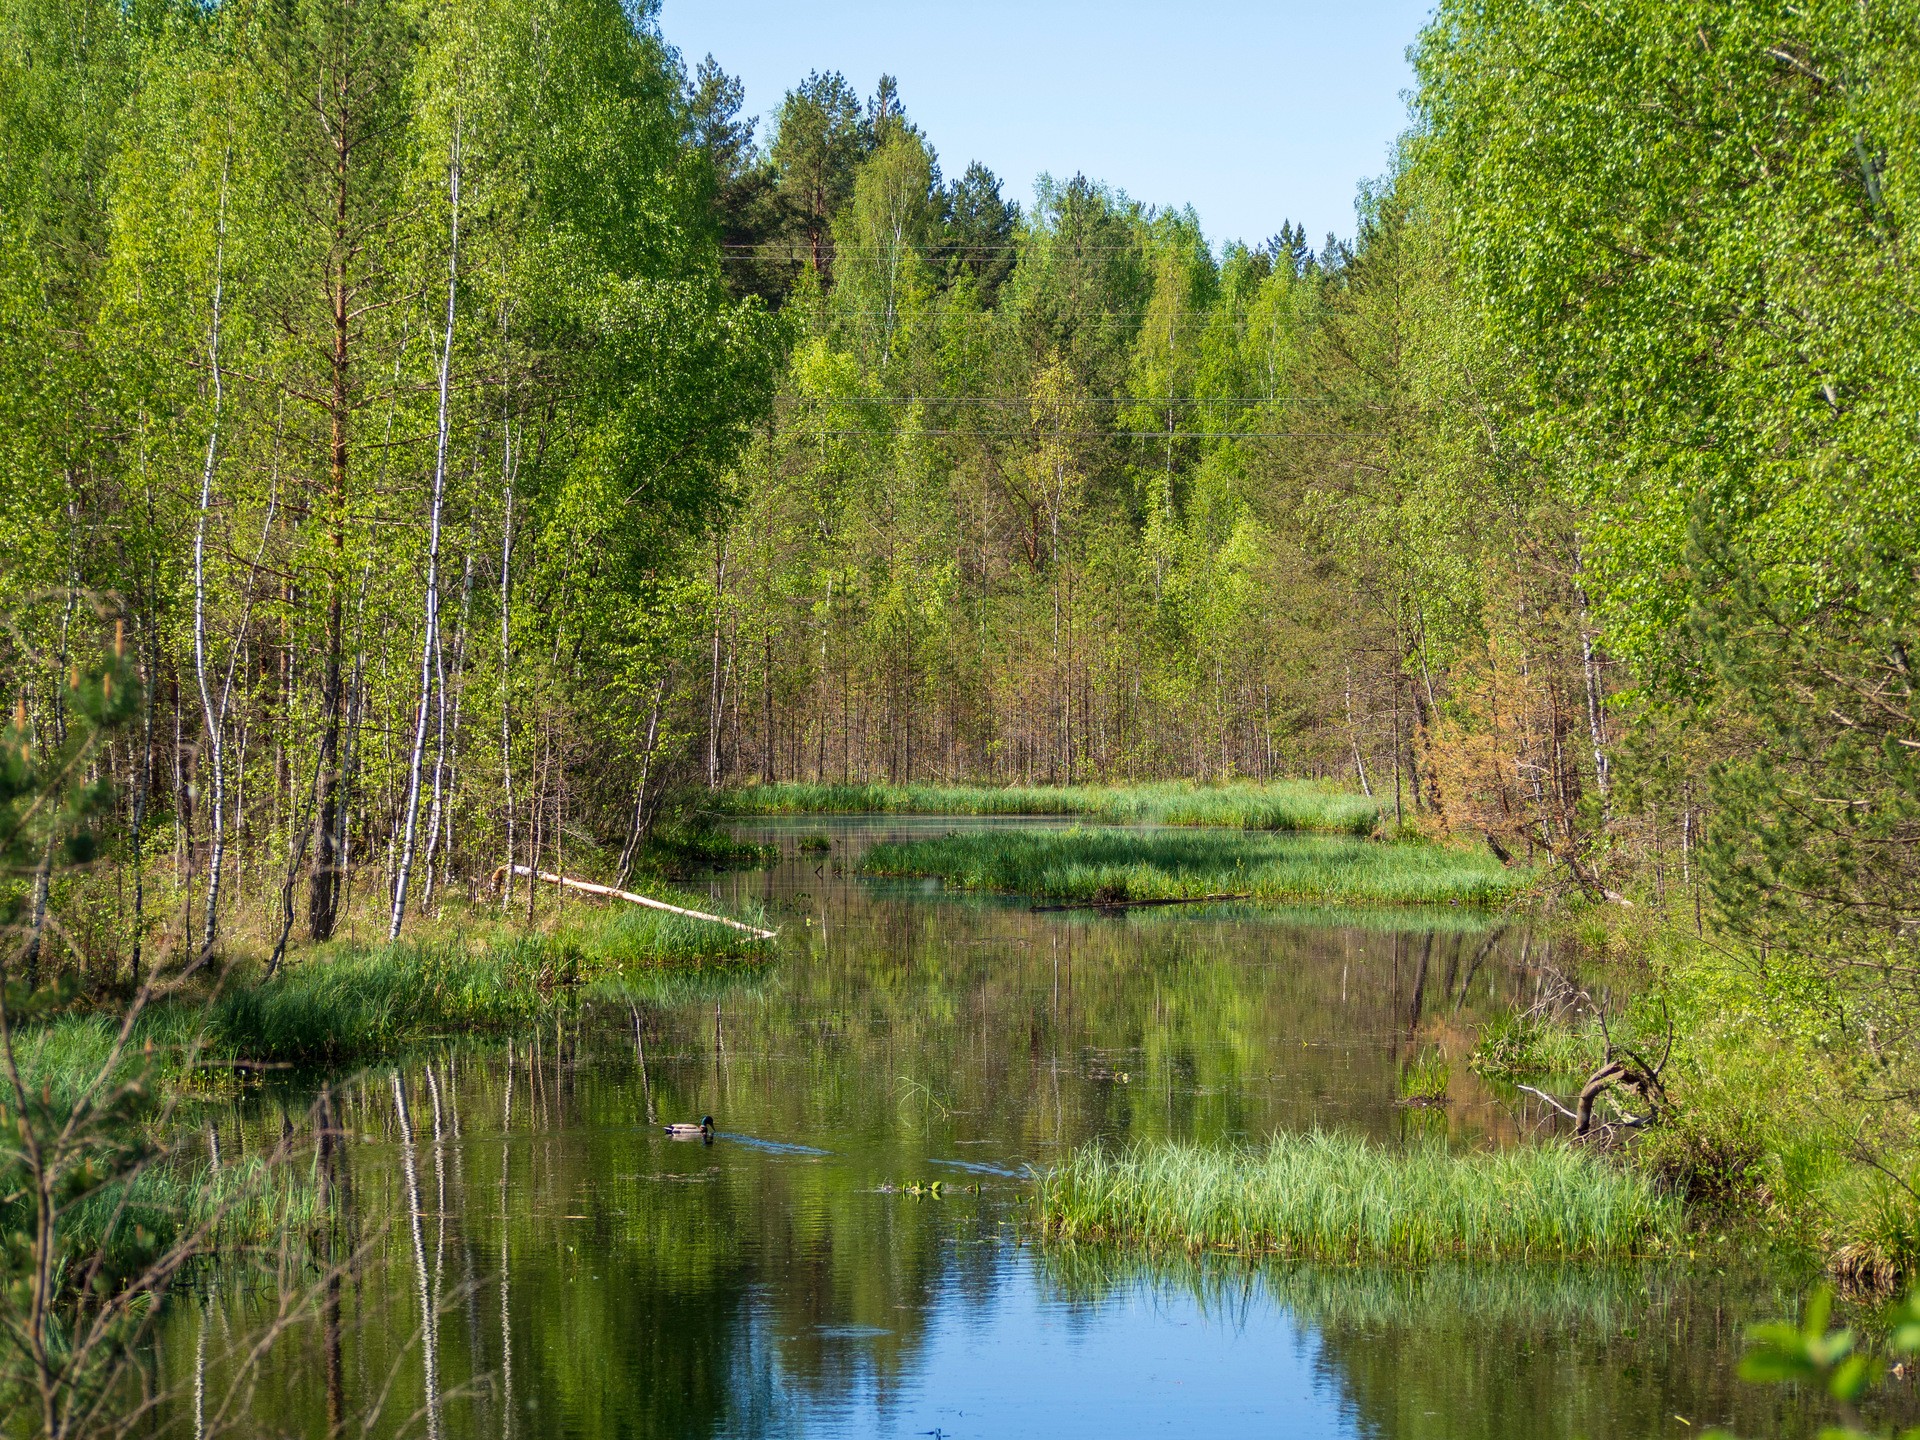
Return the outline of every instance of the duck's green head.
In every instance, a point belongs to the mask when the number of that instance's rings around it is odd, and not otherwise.
[[[709,1130],[715,1128],[715,1123],[711,1115],[707,1115],[702,1117],[701,1128]]]

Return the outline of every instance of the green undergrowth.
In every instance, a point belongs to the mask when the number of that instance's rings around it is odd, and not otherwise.
[[[1398,1150],[1335,1132],[1276,1135],[1264,1148],[1223,1150],[1180,1144],[1155,1145],[1117,1154],[1095,1147],[1080,1150],[1038,1180],[1037,1211],[1041,1232],[1057,1239],[1123,1242],[1153,1249],[1211,1250],[1315,1260],[1413,1262],[1507,1258],[1566,1260],[1643,1256],[1672,1250],[1682,1228],[1682,1206],[1644,1175],[1567,1146],[1547,1144],[1494,1152],[1457,1152],[1432,1143]]]
[[[799,814],[858,813],[989,816],[1073,816],[1114,823],[1221,826],[1252,830],[1329,832],[1364,836],[1372,831],[1379,818],[1380,804],[1371,798],[1310,781],[1281,781],[1266,784],[1234,783],[1210,786],[1186,782],[1159,782],[1127,786],[1030,786],[848,785],[791,783],[751,786],[725,793],[718,801],[724,811],[736,814]]]
[[[653,990],[666,978],[740,965],[769,955],[771,944],[728,927],[653,910],[624,908],[616,911],[582,911],[551,933],[529,933],[494,926],[436,940],[369,946],[337,945],[302,958],[269,980],[228,985],[212,1007],[209,1023],[210,1046],[216,1053],[261,1062],[307,1067],[363,1063],[445,1034],[509,1029],[535,1021],[560,1004],[575,1003],[615,980]]]
[[[1609,1015],[1612,1037],[1654,1060],[1673,1045],[1661,1077],[1670,1103],[1657,1123],[1637,1132],[1621,1159],[1684,1202],[1703,1243],[1788,1250],[1827,1266],[1842,1283],[1885,1292],[1920,1284],[1920,1104],[1920,1065],[1906,1048],[1876,1042],[1875,1030],[1902,1016],[1880,976],[1822,975],[1792,956],[1753,954],[1724,936],[1696,934],[1690,905],[1665,916],[1645,896],[1633,910],[1612,907],[1575,917],[1582,981],[1635,997]],[[1563,1021],[1509,1015],[1484,1024],[1467,1065],[1495,1085],[1534,1084],[1568,1103],[1604,1057],[1606,1038],[1590,1015]],[[1619,1113],[1603,1098],[1600,1119]],[[1644,1110],[1637,1097],[1626,1096],[1627,1109]]]
[[[1517,896],[1528,882],[1526,873],[1506,870],[1491,855],[1420,843],[1389,844],[1257,834],[1150,832],[1076,827],[1057,830],[979,831],[913,841],[874,844],[861,865],[870,874],[937,876],[957,888],[1021,894],[1054,901],[1107,903],[1229,895],[1265,902],[1324,902],[1417,905],[1449,904],[1495,906]]]

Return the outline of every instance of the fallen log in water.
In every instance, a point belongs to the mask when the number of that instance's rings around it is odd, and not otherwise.
[[[1213,894],[1201,896],[1141,899],[1135,900],[1096,900],[1032,906],[1031,913],[1055,912],[1088,909],[1109,910],[1250,900],[1252,896],[1245,894]]]
[[[729,918],[674,905],[632,892],[547,872],[536,872],[527,866],[517,864],[510,866],[500,866],[492,874],[490,885],[497,889],[510,869],[514,875],[538,879],[583,892],[618,899],[650,908],[728,926],[762,939],[774,939],[777,932],[763,929]]]

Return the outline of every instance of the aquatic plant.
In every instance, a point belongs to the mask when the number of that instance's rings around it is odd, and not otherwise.
[[[1045,1236],[1325,1260],[1423,1261],[1504,1257],[1563,1259],[1630,1256],[1662,1250],[1678,1232],[1682,1207],[1645,1177],[1568,1146],[1553,1144],[1490,1152],[1458,1152],[1433,1143],[1395,1150],[1358,1137],[1328,1132],[1277,1135],[1262,1148],[1224,1150],[1168,1143],[1117,1153],[1093,1146],[1081,1150],[1037,1180],[1036,1217]]]
[[[1489,854],[1424,844],[1383,845],[1354,840],[1293,838],[1287,836],[1073,827],[1056,830],[989,830],[872,846],[861,865],[871,875],[935,875],[957,888],[1024,894],[1050,900],[1112,904],[1221,895],[1269,902],[1316,901],[1399,904],[1498,904],[1517,894],[1528,882],[1527,872],[1506,870]]]
[[[1256,830],[1311,831],[1367,835],[1377,822],[1381,807],[1375,799],[1313,782],[1232,783],[1212,786],[1172,781],[1129,786],[1010,786],[1006,787],[866,784],[858,785],[791,783],[756,785],[726,792],[718,799],[722,809],[735,814],[796,814],[863,813],[959,815],[1069,815],[1110,822],[1194,826],[1220,826]]]
[[[1444,1053],[1433,1047],[1426,1047],[1406,1059],[1401,1068],[1398,1084],[1401,1100],[1411,1104],[1435,1105],[1444,1103],[1447,1098],[1451,1077],[1451,1066]]]
[[[210,1038],[217,1051],[255,1060],[303,1065],[340,1064],[388,1053],[437,1031],[499,1027],[534,1020],[544,1009],[546,996],[581,979],[576,952],[538,940],[471,950],[457,945],[405,943],[362,949],[341,947],[284,969],[269,981],[233,988],[212,1008]]]

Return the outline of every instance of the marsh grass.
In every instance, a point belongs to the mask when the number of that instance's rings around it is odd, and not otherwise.
[[[1181,826],[1220,826],[1252,830],[1329,832],[1363,836],[1373,831],[1381,808],[1370,798],[1308,781],[1283,781],[1266,784],[1238,783],[1208,786],[1185,782],[1160,782],[1128,786],[1028,786],[844,785],[793,783],[749,786],[721,796],[721,809],[736,814],[803,814],[858,813],[989,816],[994,815],[1071,816],[1116,823],[1151,823]]]
[[[216,1167],[172,1159],[86,1192],[61,1210],[59,1243],[64,1262],[55,1284],[75,1282],[74,1265],[98,1259],[107,1284],[121,1284],[136,1276],[184,1235],[193,1235],[200,1246],[228,1257],[242,1251],[306,1246],[323,1232],[330,1218],[307,1167],[248,1158]],[[17,1194],[0,1203],[0,1220],[17,1227],[28,1219]]]
[[[1444,1053],[1434,1047],[1426,1047],[1408,1057],[1401,1067],[1398,1083],[1400,1097],[1406,1103],[1436,1105],[1446,1102],[1451,1079],[1451,1066]]]
[[[558,1006],[598,999],[668,1003],[685,994],[699,999],[735,987],[772,954],[772,944],[709,922],[636,907],[569,906],[549,929],[528,931],[470,914],[434,926],[423,938],[390,945],[342,941],[296,953],[273,979],[262,979],[256,961],[237,964],[211,995],[185,995],[144,1011],[114,1082],[173,1087],[206,1099],[234,1092],[233,1060],[303,1068],[345,1066],[398,1055],[419,1044],[456,1034],[498,1032],[540,1020]],[[68,1103],[105,1065],[118,1025],[110,1015],[77,1013],[20,1029],[15,1038],[23,1078],[31,1092],[45,1090],[51,1103]],[[711,905],[700,897],[674,896],[676,904]]]
[[[770,955],[771,944],[709,922],[643,909],[580,909],[550,933],[517,931],[503,926],[475,929],[454,938],[371,946],[340,945],[309,953],[270,980],[230,985],[213,1005],[209,1021],[210,1044],[217,1054],[305,1068],[348,1065],[398,1053],[414,1044],[449,1034],[511,1029],[536,1021],[555,1008],[596,994],[595,987],[618,981],[650,991],[669,978],[711,969],[729,969]]]
[[[578,983],[575,957],[544,942],[528,941],[473,950],[456,944],[399,944],[316,955],[264,982],[229,989],[212,1008],[210,1031],[214,1050],[255,1061],[305,1067],[349,1064],[396,1052],[414,1042],[448,1031],[504,1028],[538,1019],[555,989]]]
[[[199,1009],[165,1005],[146,1012],[109,1074],[117,1021],[102,1015],[70,1015],[15,1031],[16,1059],[24,1087],[50,1115],[70,1114],[81,1094],[105,1076],[95,1094],[118,1095],[127,1123],[124,1142],[146,1160],[116,1175],[98,1154],[70,1177],[74,1191],[60,1208],[60,1251],[64,1257],[99,1257],[106,1280],[115,1284],[137,1274],[182,1235],[193,1231],[225,1249],[266,1245],[321,1222],[316,1190],[306,1170],[245,1157],[217,1166],[176,1154],[154,1153],[146,1128],[168,1113],[177,1127],[202,1097],[202,1077],[229,1077],[230,1071],[187,1068],[201,1034]],[[0,1232],[13,1233],[32,1223],[25,1177],[17,1155],[0,1157]],[[188,1108],[169,1113],[162,1098],[169,1088],[179,1088]]]
[[[878,843],[868,850],[861,867],[870,874],[937,876],[957,888],[1023,894],[1054,901],[1111,902],[1235,895],[1265,902],[1329,902],[1420,905],[1453,903],[1492,907],[1516,895],[1528,881],[1525,873],[1505,870],[1493,856],[1426,844],[1374,844],[1366,841],[1215,832],[1147,831],[1074,827],[1069,829],[978,831],[912,841]]]
[[[1170,1143],[1117,1154],[1085,1148],[1037,1181],[1038,1226],[1049,1237],[1328,1261],[1421,1262],[1505,1258],[1556,1260],[1615,1258],[1655,1253],[1668,1247],[1680,1230],[1681,1206],[1645,1177],[1564,1145],[1540,1145],[1495,1152],[1454,1152],[1434,1143],[1393,1150],[1360,1138],[1327,1132],[1276,1135],[1263,1149],[1219,1150]]]

